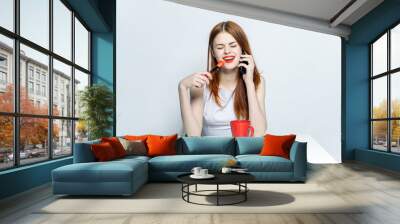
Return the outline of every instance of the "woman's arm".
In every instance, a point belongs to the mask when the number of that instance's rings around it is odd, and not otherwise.
[[[256,91],[255,86],[253,81],[246,83],[249,111],[249,119],[251,123],[254,128],[254,135],[255,137],[262,136],[265,134],[266,129],[266,125],[265,102],[265,82],[263,76],[260,76],[261,80],[259,88]]]
[[[182,85],[179,85],[179,95],[180,103],[181,115],[183,122],[184,130],[188,136],[201,136],[202,126],[203,102],[203,89],[199,88],[187,88]]]

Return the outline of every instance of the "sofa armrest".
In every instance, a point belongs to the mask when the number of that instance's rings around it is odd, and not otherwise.
[[[74,146],[73,159],[73,163],[78,163],[95,162],[96,160],[91,150],[91,146],[92,144],[96,144],[100,142],[99,140],[94,140],[96,141],[91,141],[79,143],[75,143]]]
[[[292,145],[290,152],[290,159],[293,163],[294,168],[293,175],[295,181],[304,181],[306,180],[307,166],[307,143],[305,142],[299,142],[295,141]]]

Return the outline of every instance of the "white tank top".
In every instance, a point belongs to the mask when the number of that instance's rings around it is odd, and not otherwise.
[[[219,88],[219,94],[221,101],[222,107],[219,107],[214,100],[208,87],[209,86],[205,86],[203,94],[204,109],[203,116],[203,121],[202,136],[232,136],[230,124],[230,120],[236,120],[237,118],[234,112],[234,91],[226,90],[222,88]]]

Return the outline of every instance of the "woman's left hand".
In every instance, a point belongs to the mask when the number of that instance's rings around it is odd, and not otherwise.
[[[239,61],[238,67],[241,66],[245,67],[246,68],[246,72],[243,76],[243,79],[247,85],[247,83],[252,83],[253,81],[253,77],[255,64],[252,55],[242,54]],[[243,63],[243,61],[247,61],[248,64]]]

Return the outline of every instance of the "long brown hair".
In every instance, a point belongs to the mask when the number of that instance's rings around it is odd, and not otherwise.
[[[244,52],[248,54],[252,55],[248,39],[242,28],[239,25],[232,21],[227,21],[225,22],[221,22],[214,26],[210,33],[209,39],[208,56],[208,60],[207,71],[216,66],[217,62],[215,58],[212,54],[214,38],[221,32],[226,32],[232,35]],[[248,102],[246,88],[244,81],[240,76],[235,89],[234,96],[234,110],[235,114],[238,119],[244,119],[248,120],[249,118]],[[210,82],[209,86],[213,97],[217,105],[222,106],[220,100],[221,100],[218,94],[219,88],[219,77],[218,72],[212,74],[213,79]],[[260,80],[260,74],[256,65],[254,68],[253,80],[256,90],[259,86]]]

